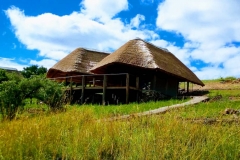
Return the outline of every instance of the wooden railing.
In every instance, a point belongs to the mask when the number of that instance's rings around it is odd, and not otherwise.
[[[97,89],[102,90],[102,104],[105,104],[106,100],[106,90],[109,89],[125,89],[126,91],[126,103],[129,103],[129,93],[130,89],[139,91],[139,77],[125,73],[121,73],[117,74],[104,74],[84,75],[70,76],[66,77],[62,77],[50,78],[50,79],[55,81],[64,82],[69,86],[70,93],[72,96],[72,90],[75,90],[80,89],[81,91],[81,103],[85,102],[84,101],[84,94],[86,89]]]

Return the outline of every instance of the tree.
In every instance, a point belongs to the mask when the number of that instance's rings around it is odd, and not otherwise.
[[[38,65],[33,65],[29,67],[24,67],[22,73],[22,74],[25,78],[29,78],[33,75],[41,75],[46,73],[47,72],[47,68],[43,67],[44,66],[39,67]]]

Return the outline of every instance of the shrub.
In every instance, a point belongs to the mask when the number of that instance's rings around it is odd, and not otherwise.
[[[6,74],[8,78],[8,80],[13,80],[17,82],[20,82],[23,78],[22,74],[18,72],[7,72]]]
[[[22,92],[21,94],[22,94],[25,99],[28,98],[35,98],[37,95],[41,87],[42,88],[44,85],[44,83],[43,83],[41,78],[39,77],[31,77],[33,78],[26,79],[22,79],[19,84],[19,87]]]
[[[0,69],[0,83],[4,82],[2,81],[7,81],[8,79],[7,75],[5,70]]]
[[[27,78],[29,79],[24,78],[19,81],[12,80],[10,81],[5,81],[0,84],[0,110],[3,119],[7,119],[11,120],[15,118],[17,112],[18,112],[19,108],[24,106],[23,102],[24,102],[25,99],[30,98],[30,99],[35,98],[42,101],[49,106],[50,109],[55,111],[63,108],[63,101],[62,101],[64,90],[62,89],[62,85],[55,82],[47,79],[40,76],[33,76],[35,77]]]
[[[64,94],[63,85],[45,78],[46,79],[42,79],[42,84],[43,84],[41,88],[37,94],[35,98],[36,98],[42,101],[50,107],[50,109],[55,111],[63,108],[63,98]]]
[[[23,96],[21,89],[20,90],[18,83],[17,85],[16,81],[5,81],[0,84],[0,102],[1,102],[0,106],[0,110],[3,119],[7,119],[11,120],[14,118],[15,118],[17,112],[20,106],[22,106]]]
[[[225,77],[225,80],[236,80],[236,77],[230,76],[229,77]]]
[[[143,90],[142,93],[141,100],[142,102],[155,101],[170,98],[165,95],[157,91],[151,90]]]

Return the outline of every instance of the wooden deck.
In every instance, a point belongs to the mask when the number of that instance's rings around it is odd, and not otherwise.
[[[85,98],[89,95],[86,95],[87,92],[91,94],[101,93],[102,95],[102,104],[105,105],[107,101],[107,94],[111,93],[113,94],[118,93],[121,89],[122,94],[124,90],[125,96],[125,103],[129,103],[129,100],[130,96],[135,98],[137,101],[139,94],[141,90],[139,87],[139,77],[134,76],[127,73],[121,73],[119,74],[107,74],[85,75],[71,76],[65,77],[61,77],[53,78],[51,79],[57,81],[62,82],[66,82],[64,83],[68,84],[68,88],[66,90],[71,94],[69,95],[73,95],[73,92],[79,92],[81,93],[77,95],[81,101],[82,105],[85,101]],[[130,95],[130,91],[132,93],[133,90],[134,91],[134,95]]]

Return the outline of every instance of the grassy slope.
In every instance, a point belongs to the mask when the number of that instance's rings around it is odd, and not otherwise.
[[[54,114],[45,114],[29,118],[25,115],[18,120],[0,123],[0,159],[76,159],[240,159],[240,128],[238,123],[217,123],[213,124],[195,123],[187,119],[191,118],[212,118],[233,119],[232,115],[228,116],[222,116],[221,112],[226,108],[239,108],[240,101],[230,101],[228,96],[239,96],[240,91],[236,90],[224,90],[223,92],[219,90],[211,90],[210,96],[222,94],[223,98],[219,101],[203,103],[191,107],[174,110],[163,115],[138,118],[125,121],[120,121],[110,122],[98,121],[99,117],[108,116],[119,114],[130,113],[162,105],[154,102],[139,105],[135,104],[114,107],[112,106],[103,107],[97,106],[93,107],[89,106],[81,107],[73,107],[64,113]],[[169,103],[175,103],[171,101]]]

